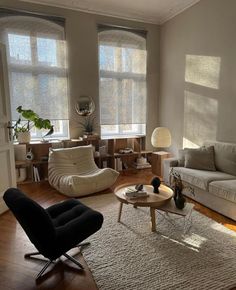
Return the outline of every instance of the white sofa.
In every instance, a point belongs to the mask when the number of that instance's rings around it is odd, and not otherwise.
[[[185,195],[214,210],[236,221],[236,144],[213,141],[209,141],[204,144],[206,146],[214,146],[214,160],[216,171],[202,170],[183,167],[185,165],[180,166],[181,160],[174,158],[164,159],[164,180],[166,184],[169,184],[169,173],[171,168],[180,174],[182,180],[185,184],[193,187],[194,191],[194,196],[188,191],[184,192]]]

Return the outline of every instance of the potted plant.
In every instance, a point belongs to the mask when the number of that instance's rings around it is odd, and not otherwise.
[[[92,135],[95,127],[95,117],[87,116],[85,117],[84,117],[83,121],[79,122],[79,124],[83,129],[84,136],[85,135]]]
[[[19,106],[16,110],[20,115],[13,127],[14,131],[14,135],[20,143],[29,143],[31,138],[30,134],[30,130],[34,127],[38,129],[47,129],[49,130],[43,137],[53,134],[53,124],[52,126],[50,120],[40,118],[34,111],[29,109],[27,110],[22,108],[22,106]],[[22,123],[22,119],[27,121]]]
[[[189,190],[193,196],[194,195],[194,190],[191,186],[187,186],[182,182],[181,175],[172,168],[171,169],[169,174],[170,180],[170,185],[174,192],[174,196],[173,196],[175,204],[178,209],[183,209],[185,206],[186,199],[183,195],[183,190]]]

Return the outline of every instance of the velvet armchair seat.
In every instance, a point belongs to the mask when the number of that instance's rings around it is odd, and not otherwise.
[[[58,203],[45,209],[18,189],[14,188],[9,188],[4,194],[3,198],[5,202],[23,228],[27,235],[38,251],[34,253],[26,254],[25,257],[29,257],[40,254],[49,260],[37,276],[38,279],[51,263],[58,258],[63,255],[73,262],[83,270],[83,267],[77,260],[67,254],[66,252],[75,247],[79,246],[80,243],[101,228],[103,222],[103,218],[102,214],[88,207],[75,199],[71,199]]]

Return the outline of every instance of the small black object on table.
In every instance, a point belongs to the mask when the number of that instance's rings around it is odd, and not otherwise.
[[[161,182],[160,178],[156,177],[154,177],[151,182],[151,184],[153,187],[153,192],[155,193],[159,193],[159,188],[161,184]]]

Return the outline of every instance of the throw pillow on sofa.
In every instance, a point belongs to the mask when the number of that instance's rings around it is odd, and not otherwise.
[[[197,169],[201,170],[216,171],[216,169],[214,159],[214,147],[212,146],[207,147],[203,146],[203,147],[196,149],[188,149],[184,150],[185,161],[184,166],[187,168]]]

